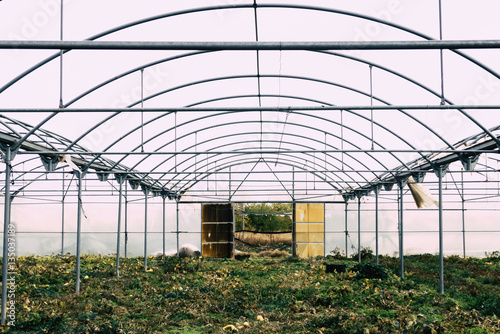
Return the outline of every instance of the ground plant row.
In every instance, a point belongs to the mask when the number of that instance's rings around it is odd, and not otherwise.
[[[303,260],[285,256],[280,252],[270,252],[270,257],[251,256],[242,260],[224,260],[199,257],[191,258],[168,257],[164,264],[161,256],[148,258],[148,269],[144,271],[144,258],[122,258],[120,264],[120,279],[116,278],[115,258],[111,256],[84,255],[81,260],[81,293],[75,296],[75,256],[26,256],[17,258],[16,297],[16,326],[3,327],[1,332],[10,333],[319,333],[495,333],[500,331],[500,260],[496,253],[484,258],[462,258],[455,256],[445,257],[445,295],[439,293],[439,260],[437,256],[428,254],[405,257],[405,279],[399,277],[399,258],[381,256],[377,266],[371,252],[364,252],[361,265],[352,258],[346,259],[339,254]],[[326,264],[342,264],[346,266],[346,272],[326,273]]]

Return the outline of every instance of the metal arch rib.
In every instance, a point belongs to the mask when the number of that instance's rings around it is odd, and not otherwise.
[[[261,97],[277,97],[295,99],[307,101],[321,104],[326,105],[332,105],[328,103],[323,101],[321,101],[307,98],[294,96],[265,94]],[[411,148],[416,150],[416,148],[404,139],[388,128],[379,123],[374,121],[374,125],[375,124],[397,138],[407,145]],[[236,96],[232,96],[213,99],[204,101],[194,104],[187,106],[193,106],[206,103],[228,99],[236,98],[255,97],[255,95],[240,95]],[[368,121],[370,121],[369,117],[364,116],[353,111],[348,109],[344,110]],[[420,152],[417,153],[430,164],[431,162],[427,157]],[[400,162],[402,166],[404,166],[410,169],[406,164],[401,161],[401,160],[394,156],[396,160]],[[330,132],[330,135],[339,139],[338,136],[332,135]]]
[[[212,128],[215,126],[228,126],[236,124],[247,124],[256,122],[258,121],[249,121],[243,122],[233,122],[208,126],[202,129],[201,130],[206,130]],[[226,112],[214,115],[210,115],[206,116],[193,120],[183,123],[184,125],[210,117],[219,116],[226,114],[233,113],[235,112]],[[292,123],[287,123],[289,124],[310,129],[317,132],[317,129],[313,127],[302,124]],[[346,128],[363,137],[368,138],[367,136],[360,132],[349,127],[343,126]],[[338,125],[338,123],[323,118],[322,120]],[[171,142],[167,143],[161,147],[157,148],[156,151],[157,151],[173,142],[172,140]],[[171,131],[168,129],[153,138],[148,139],[151,140],[166,132]],[[385,169],[388,169],[376,159],[371,157],[376,161]],[[359,149],[358,146],[350,142],[347,142],[352,146]],[[284,124],[284,122],[273,122],[263,121],[266,123],[279,123]],[[144,158],[132,168],[134,168],[143,161],[146,159]],[[302,115],[308,117],[313,117],[310,115],[302,113]],[[192,134],[193,133],[188,133],[181,137],[181,138]],[[134,151],[140,148],[138,146],[130,151]],[[359,161],[360,164],[366,167],[363,163]],[[383,147],[383,146],[377,143],[378,146]],[[378,176],[374,173],[373,173],[374,177]],[[199,133],[200,129],[197,129]],[[172,158],[168,158],[167,161]]]
[[[143,65],[124,72],[109,79],[104,81],[82,93],[68,102],[63,106],[66,108],[70,106],[84,97],[109,84],[124,77],[144,69],[161,64],[167,62],[197,55],[201,55],[209,53],[216,52],[217,51],[206,50],[202,51],[198,51],[177,55],[152,62]]]
[[[100,88],[116,80],[139,70],[145,68],[169,61],[191,56],[203,54],[217,51],[208,51],[200,51],[179,55],[155,61],[122,73],[88,90],[69,102],[66,107],[77,101],[83,97]],[[375,63],[351,56],[323,50],[315,50],[314,52],[344,58],[369,65],[390,73],[407,81],[427,91],[437,97],[441,97],[440,94],[427,87],[419,82],[412,79],[400,73]],[[323,80],[301,76],[281,75],[283,77],[294,79],[298,79],[309,80],[336,86],[351,90],[363,95],[368,96],[368,94],[356,89],[339,84]],[[188,87],[194,85],[211,82],[211,79],[196,81],[171,88],[147,97],[142,101],[146,101],[163,94],[179,89]],[[247,76],[229,76],[217,78],[212,78],[215,81],[220,80],[242,78],[254,78],[256,75],[249,75]],[[435,135],[449,147],[454,147],[436,132],[429,128],[426,129]],[[409,115],[404,113],[418,123],[425,127],[423,123]],[[77,141],[93,130],[95,126],[82,135]],[[261,75],[261,77],[279,77],[272,75]],[[375,97],[373,97],[377,100],[388,105],[390,104]],[[449,100],[444,101],[452,105],[454,104]],[[130,107],[137,105],[139,101],[129,106]],[[456,109],[463,113],[462,109]],[[96,127],[102,124],[100,122]]]
[[[324,51],[316,51],[325,54],[344,57],[356,61],[365,63],[376,67],[402,78],[414,84],[439,97],[439,94],[419,83],[399,73],[374,63],[373,63],[353,57]],[[240,76],[230,76],[203,80],[192,82],[165,90],[152,95],[145,98],[145,101],[175,90],[191,86],[204,83],[235,78],[254,78],[256,75],[244,75]],[[138,69],[154,65],[174,59],[179,58],[176,56],[150,63],[145,65],[123,73],[116,77],[108,80],[79,96],[84,96],[92,91],[128,74],[132,73]],[[359,90],[339,84],[323,80],[298,76],[281,76],[286,78],[308,80],[323,83],[351,90],[363,95],[368,96],[367,94]],[[451,148],[453,146],[449,143],[437,133],[421,122],[405,112],[398,110],[401,112],[423,126]],[[97,124],[75,140],[75,143],[106,121],[112,118],[113,116],[110,117]],[[179,55],[179,57],[183,57],[200,54],[199,52],[195,53]],[[388,103],[375,97],[376,100],[389,105]],[[264,75],[261,77],[279,77],[272,75]],[[130,105],[129,107],[137,105],[138,102]],[[79,98],[72,100],[72,103],[78,100]]]
[[[261,132],[244,132],[235,134],[221,136],[216,138],[210,138],[198,144],[202,145],[213,141],[240,136],[257,135]],[[215,146],[211,149],[216,150],[220,148],[231,145],[250,144],[254,142],[250,140],[243,141],[231,142],[231,144]],[[296,134],[290,134],[290,136],[294,138],[305,139],[320,143],[320,141],[315,139],[308,138],[304,136]],[[299,144],[294,142],[287,142],[287,144],[303,147],[307,148],[312,150],[313,148],[309,146],[303,144]],[[208,160],[208,157],[198,162],[192,163],[184,169],[186,170],[192,167],[196,164]],[[166,159],[152,169],[152,171],[157,169],[169,159]],[[262,134],[271,135],[276,135],[276,132],[265,132]],[[201,152],[195,155],[198,156],[208,154],[208,152]],[[242,153],[247,153],[242,149],[238,150],[235,150],[235,152]],[[276,143],[276,140],[265,140],[264,142]],[[340,163],[340,160],[328,154],[331,158]],[[192,157],[182,162],[185,163],[190,160],[195,159]],[[353,182],[357,182],[350,175],[349,177]],[[186,150],[192,149],[195,145],[190,146],[192,147],[187,147]],[[328,145],[331,149],[337,149],[332,145]],[[338,168],[329,162],[327,162],[330,166]],[[356,158],[352,157],[352,159],[361,164]],[[348,163],[344,164],[349,168],[352,168]],[[202,165],[199,169],[207,167],[207,165]],[[170,171],[162,175],[160,179],[168,173],[172,173]],[[323,159],[319,158],[317,159],[321,161],[326,161]],[[310,154],[304,153],[308,155]],[[344,180],[341,181],[345,182]]]
[[[168,143],[167,143],[161,147],[156,149],[156,151],[158,151],[165,146],[166,146],[172,143],[172,141]],[[219,124],[216,126],[221,126],[234,125],[234,121],[233,123],[225,124]],[[358,161],[361,165],[365,165],[363,163],[359,161],[355,158],[348,154],[352,159]],[[182,137],[187,136],[193,134],[194,132],[186,134]],[[358,147],[354,144],[349,142],[349,144],[353,146],[354,147]],[[382,164],[380,165],[384,167],[382,168],[388,169]],[[309,127],[310,129],[315,130],[314,128],[310,127]],[[164,161],[167,161],[172,158],[169,158]],[[171,129],[169,129],[164,132],[167,132]],[[204,128],[206,129],[210,128],[208,127]],[[203,118],[208,117],[210,116],[206,116]],[[196,130],[199,131],[200,129]],[[375,173],[374,176],[376,177]],[[238,122],[235,123],[238,124]],[[162,164],[164,163],[163,161]],[[241,123],[240,121],[239,123]],[[137,164],[136,165],[137,167]]]
[[[207,79],[193,82],[173,87],[163,91],[161,91],[144,98],[144,102],[151,99],[176,90],[200,84],[223,80],[237,79],[250,78],[254,78],[254,75],[238,75],[234,76],[229,76]],[[284,78],[308,81],[329,85],[349,90],[368,97],[370,95],[360,90],[337,83],[320,79],[301,76],[285,75],[261,75],[261,78]],[[438,138],[450,148],[453,148],[453,146],[427,125],[401,109],[397,110],[403,114],[422,126]],[[391,104],[375,96],[372,97],[376,100],[387,105]],[[133,107],[139,104],[141,101],[137,101],[127,107]]]
[[[387,21],[361,14],[341,10],[322,7],[301,5],[279,4],[262,4],[257,7],[264,8],[285,8],[327,12],[350,16],[380,23],[409,33],[427,40],[434,40],[433,38],[409,28]],[[216,10],[249,8],[253,8],[253,5],[237,5],[217,6],[197,8],[158,15],[128,23],[103,32],[86,39],[91,41],[122,30],[138,25],[160,19],[181,15]],[[59,52],[35,65],[12,80],[0,88],[0,93],[33,71],[54,59],[60,56]],[[491,74],[500,80],[500,75],[494,71],[478,61],[457,50],[449,50],[470,61]],[[500,147],[500,141],[490,132],[470,115],[462,111],[462,113],[491,137]],[[36,128],[42,127],[52,116],[38,124]],[[63,53],[69,52],[71,50],[64,50]],[[26,135],[22,140],[27,139]]]
[[[194,119],[185,122],[181,125],[186,125],[191,123],[200,121],[208,118],[221,116],[221,115],[237,113],[236,111],[228,111],[219,113],[207,115]],[[231,122],[220,124],[208,126],[204,128],[198,129],[195,131],[206,130],[212,128],[215,126],[225,126],[237,124],[246,124],[255,122],[253,121],[246,121],[244,122]],[[319,118],[324,121],[329,122],[333,124],[339,125],[338,123],[328,119],[313,115],[302,113],[294,112],[297,114],[308,117],[312,117]],[[174,126],[159,133],[155,136],[150,138],[143,143],[146,143],[155,139],[159,136],[173,130]],[[344,129],[345,128],[355,133],[364,138],[369,139],[366,135],[350,127],[344,125]],[[308,126],[303,124],[289,123],[316,131],[318,130],[312,126]],[[155,150],[158,151],[164,147],[172,143],[174,141],[169,141],[171,142],[166,143]],[[168,114],[163,114],[149,121],[152,122],[158,119],[158,118],[166,116]],[[195,132],[190,132],[176,139],[183,138],[194,133]],[[131,152],[138,150],[140,147],[140,145],[132,149]],[[354,147],[359,148],[355,143],[347,142]],[[284,124],[284,122],[277,122],[263,121],[269,123],[280,123]],[[387,169],[382,163],[378,162],[382,167]],[[137,130],[137,128],[130,131],[129,134]],[[385,148],[378,143],[376,144],[382,148]],[[401,162],[398,158],[393,155],[395,159]],[[117,161],[119,162],[125,158],[125,157]],[[135,168],[138,164],[137,164],[131,168]],[[376,161],[378,160],[372,158]],[[332,134],[332,136],[336,136]]]
[[[309,98],[289,95],[265,94],[261,96],[265,98],[270,97],[274,98],[279,97],[287,99],[292,99],[311,102],[317,103],[323,105],[333,106],[334,105],[327,102]],[[226,100],[230,99],[249,98],[256,97],[256,95],[250,95],[238,95],[216,98],[199,102],[188,106],[189,107],[198,105],[208,103]],[[375,121],[372,122],[379,127],[400,140],[405,144],[412,149],[416,150],[416,148],[410,143],[393,131],[385,126]],[[363,119],[367,121],[371,121],[369,118],[363,115],[349,109],[345,109],[345,111]],[[422,159],[426,157],[420,152],[418,153],[422,156]],[[376,97],[373,98],[378,100]],[[333,136],[338,137],[339,136]]]
[[[207,79],[194,82],[174,87],[147,97],[143,100],[145,101],[157,96],[179,89],[202,83],[206,83],[216,81],[229,79],[236,78],[253,78],[253,75],[243,75],[239,76],[232,76],[216,78]],[[286,77],[297,79],[309,80],[315,82],[333,85],[337,86],[354,91],[360,94],[367,94],[360,91],[352,88],[323,80],[316,79],[312,78],[306,78],[295,76],[288,76]],[[420,124],[441,139],[444,143],[449,144],[435,132],[423,123],[413,117],[405,112],[399,110],[419,124]],[[79,137],[75,142],[79,140],[106,121],[119,114],[118,112],[101,122],[97,124]],[[130,134],[131,134],[141,128],[137,127],[131,130],[128,134],[126,134],[108,146],[105,150],[106,151]],[[169,113],[149,121],[147,124],[161,117],[168,115]],[[388,103],[382,100],[375,97],[375,99],[383,103],[388,104]],[[129,107],[135,106],[139,102],[137,102],[130,105]],[[401,164],[405,164],[403,162],[394,156]],[[269,75],[266,77],[275,77],[270,75]]]
[[[235,75],[208,79],[191,82],[164,90],[151,95],[143,99],[143,102],[176,90],[204,83],[210,83],[215,81],[224,80],[244,78],[254,79],[255,75]],[[399,73],[377,64],[353,57],[325,51],[315,51],[320,53],[347,58],[355,61],[364,63],[381,69],[406,80],[412,83],[438,97],[440,96],[438,93],[416,81]],[[145,65],[123,73],[98,85],[79,96],[82,97],[99,88],[104,86],[113,81],[124,76],[132,73],[142,68],[179,58],[177,56],[168,58],[151,63]],[[353,91],[363,95],[368,96],[368,94],[359,90],[336,83],[324,80],[301,76],[281,75],[281,77],[290,79],[307,80],[332,85]],[[454,147],[449,143],[436,132],[426,125],[407,113],[399,110],[401,112],[423,126],[451,148]],[[109,119],[109,118],[90,129],[79,138],[75,142],[82,138],[104,122]],[[276,75],[261,75],[262,78],[280,77]],[[182,57],[201,54],[198,52],[197,53],[178,55]],[[388,105],[389,103],[378,98],[374,97],[377,100]],[[132,107],[137,105],[141,102],[139,101],[127,106]],[[71,103],[76,101],[80,98],[75,98]],[[449,100],[445,101],[452,104]],[[457,109],[462,112],[464,110]]]
[[[382,167],[387,169],[382,163],[369,154],[367,153],[370,157],[379,163]],[[391,152],[391,155],[403,165],[405,165],[400,159],[393,154]],[[361,135],[361,133],[351,128],[348,128],[352,131]],[[316,117],[320,118],[317,116],[311,115],[307,115],[305,116],[312,117]],[[139,128],[136,128],[136,129],[129,132],[131,133],[137,130]],[[306,115],[303,113],[297,113],[296,111],[296,114]],[[191,121],[189,122],[192,122],[200,119],[196,119]],[[380,147],[384,147],[383,146],[377,143]],[[327,119],[321,118],[322,120],[326,120]],[[147,158],[144,158],[144,159],[140,161],[143,161]],[[154,137],[150,139],[150,140],[154,139]],[[212,117],[210,116],[204,116],[207,117]],[[161,133],[156,136],[163,134]],[[168,132],[168,130],[164,131],[167,132]],[[136,147],[134,150],[137,149]],[[367,138],[366,135],[365,138]],[[374,176],[376,176],[375,173]],[[354,114],[357,115],[359,114]]]
[[[21,137],[22,139],[22,135],[4,122],[2,122],[3,125],[12,131],[15,135],[19,137],[20,138],[11,137],[14,141],[8,143],[12,145],[12,150],[16,150],[21,146],[16,144]],[[30,132],[30,128],[32,128],[31,126],[25,123],[8,117],[4,115],[0,115],[1,118],[4,118],[16,125],[20,127],[28,132]],[[37,134],[36,137],[53,149],[57,149],[52,145],[54,144],[51,143],[41,136]],[[50,132],[41,130],[39,130],[39,131],[44,133],[54,139],[55,139],[54,134]]]
[[[197,180],[193,183],[185,190],[181,188],[176,192],[184,194],[186,190],[190,188],[199,182],[203,181],[210,176],[215,174],[220,171],[228,168],[240,165],[255,163],[263,159],[259,156],[252,157],[250,159],[249,157],[232,161],[222,165],[218,165],[217,168],[213,168],[210,172],[205,173],[201,178]],[[288,163],[281,163],[281,164],[292,167],[296,167],[313,175],[317,177],[327,183],[330,183],[320,174],[323,172],[317,171],[309,171],[303,168],[304,164],[300,164],[293,161],[289,159],[287,159],[288,155],[284,153],[284,159],[282,160]],[[338,194],[341,194],[341,190],[332,186]],[[272,171],[268,172],[272,174]]]
[[[331,163],[327,162],[323,159],[315,157],[309,161],[297,156],[287,153],[287,149],[282,152],[283,156],[289,157],[288,161],[293,161],[292,158],[298,160],[310,162],[314,166],[323,167],[318,163],[314,163],[314,160],[322,161],[333,167],[338,168]],[[339,190],[333,183],[344,183],[348,184],[348,182],[343,179],[338,175],[335,175],[341,180],[334,180],[331,176],[323,178],[326,183],[330,184],[334,189]],[[233,159],[237,156],[249,156],[244,150],[235,150],[235,155],[224,157],[216,161],[220,162],[229,159]],[[198,170],[207,169],[210,163],[208,157],[196,162],[203,164],[199,166]],[[189,182],[193,182],[191,186],[192,186],[201,180],[186,180],[187,176],[186,175],[171,187],[174,188],[183,181],[186,181],[186,186]],[[248,143],[252,143],[252,141],[240,141],[231,143],[233,145],[238,145]],[[362,186],[347,173],[344,173],[347,177],[351,179],[352,182]],[[286,142],[287,144],[310,148],[310,147],[291,142]],[[184,169],[184,172],[196,165],[193,163]],[[278,141],[264,140],[263,143],[275,143]],[[313,174],[320,173],[326,173],[318,169],[319,170],[312,171]],[[311,153],[304,153],[304,155],[311,157]],[[345,166],[352,169],[348,163],[344,163]],[[214,149],[222,147],[225,145],[219,145],[218,147],[214,147]],[[277,134],[275,133],[263,132],[266,134]],[[254,132],[251,134],[260,134],[260,132]],[[198,155],[204,155],[208,153],[204,152]],[[208,175],[212,173],[207,171]],[[340,162],[336,157],[335,160]],[[166,173],[162,177],[165,177]],[[245,135],[249,133],[244,133]]]

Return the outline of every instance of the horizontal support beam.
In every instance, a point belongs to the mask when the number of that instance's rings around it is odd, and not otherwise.
[[[29,141],[23,141],[21,144],[20,149],[25,150],[18,153],[25,154],[31,154],[53,156],[55,155],[70,154],[72,155],[72,160],[77,166],[84,166],[88,163],[80,158],[73,155],[81,153],[73,152],[64,152],[64,153],[51,150],[45,146]],[[10,145],[15,143],[20,139],[4,133],[0,133],[0,142]],[[109,167],[98,163],[92,163],[88,168],[93,169],[98,172],[103,171],[109,171]],[[119,169],[114,169],[110,172],[112,173],[123,172]],[[84,152],[88,155],[94,155],[90,153]]]
[[[500,40],[435,40],[413,41],[362,41],[358,42],[348,41],[285,42],[163,42],[116,41],[18,41],[0,40],[0,49],[33,49],[82,50],[309,50],[388,50],[433,49],[485,49],[500,48]]]
[[[166,171],[156,171],[146,173],[149,175],[163,175],[167,176],[172,175],[178,176],[183,175],[204,175],[208,174],[227,175],[231,174],[236,175],[241,174],[246,175],[250,172],[247,170],[242,170],[238,171],[234,170],[229,171],[226,167],[226,170],[210,171],[186,171],[182,172]],[[352,169],[348,170],[328,169],[316,169],[312,172],[319,173],[374,173],[398,173],[403,171],[399,169],[375,170],[367,169]],[[302,174],[311,173],[311,170],[302,170],[296,169],[295,171],[289,170],[260,171],[252,171],[252,174],[293,174]],[[476,167],[473,172],[480,172],[495,173],[500,171],[490,167],[482,169]],[[18,170],[17,173],[27,174],[25,175],[47,173],[45,170],[41,171],[29,170],[26,171]],[[134,174],[134,172],[118,172],[100,171],[97,173],[108,174],[119,174],[123,175]],[[406,172],[408,171],[413,173],[428,172],[430,171],[428,170],[413,168],[404,170]],[[446,173],[453,173],[457,174],[464,173],[471,173],[471,171],[450,170]],[[67,174],[68,171],[57,170],[50,172],[51,175],[62,174]],[[355,183],[359,181],[352,181],[346,180],[342,183]],[[184,181],[188,182],[188,180],[167,179],[171,181]],[[284,182],[292,182],[292,180],[280,180]],[[427,183],[425,180],[418,183]],[[2,180],[0,180],[0,184],[2,184]],[[466,183],[469,181],[464,181],[462,182]],[[29,181],[29,178],[24,180]],[[300,182],[297,179],[296,182]]]
[[[362,105],[327,106],[322,104],[321,106],[298,106],[276,107],[188,107],[138,108],[0,108],[0,113],[102,113],[106,112],[110,113],[119,112],[143,112],[147,113],[170,112],[242,112],[254,112],[258,111],[269,112],[312,111],[329,111],[352,110],[419,110],[423,111],[432,110],[456,110],[460,109],[469,110],[500,110],[500,105],[378,105],[374,106]]]
[[[136,181],[147,187],[151,187],[152,185],[143,180],[143,175],[147,173],[125,171],[117,168],[110,169],[110,167],[100,163],[94,162],[89,165],[89,162],[75,155],[85,156],[87,155],[93,157],[94,154],[87,152],[61,152],[52,150],[42,145],[29,141],[24,140],[20,145],[20,149],[25,150],[17,152],[23,154],[31,154],[51,156],[59,156],[63,154],[70,154],[72,162],[80,168],[85,167],[92,169],[97,173],[108,172],[111,174],[127,174],[128,180]],[[0,142],[9,145],[9,146],[17,142],[19,138],[0,132]],[[153,187],[152,191],[162,190],[161,185]]]
[[[489,145],[488,148],[481,149],[459,150],[392,150],[388,149],[382,150],[360,149],[330,150],[312,150],[268,150],[230,151],[178,151],[142,152],[138,151],[132,152],[73,152],[60,152],[57,154],[66,154],[89,155],[89,156],[98,155],[102,156],[109,155],[202,155],[243,154],[280,154],[285,153],[289,154],[312,153],[421,153],[425,154],[438,153],[450,153],[468,154],[475,153],[479,154],[484,153],[500,153],[496,146]],[[53,154],[53,151],[39,151],[35,154]],[[21,151],[17,154],[31,154],[34,152],[25,152]],[[121,171],[117,171],[118,174]]]

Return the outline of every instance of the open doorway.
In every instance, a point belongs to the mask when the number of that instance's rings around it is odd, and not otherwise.
[[[235,225],[235,246],[237,251],[256,254],[262,253],[271,256],[286,256],[292,254],[292,224],[293,208],[292,203],[234,203]]]

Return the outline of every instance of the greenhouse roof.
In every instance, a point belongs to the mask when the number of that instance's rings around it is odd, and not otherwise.
[[[55,175],[73,163],[82,171],[96,173],[99,180],[125,176],[133,188],[174,199],[198,201],[245,201],[253,199],[308,201],[344,201],[407,180],[410,175],[420,182],[424,174],[458,161],[465,170],[473,170],[480,155],[497,154],[500,146],[500,83],[498,23],[494,15],[499,6],[492,0],[479,7],[463,0],[439,7],[436,2],[375,1],[354,3],[317,1],[299,2],[223,1],[207,4],[203,1],[152,2],[146,6],[135,1],[63,3],[63,7],[55,1],[26,7],[9,0],[0,3],[0,53],[2,57],[0,85],[0,142],[17,154],[12,163],[26,182],[16,190],[21,191],[50,172]]]

